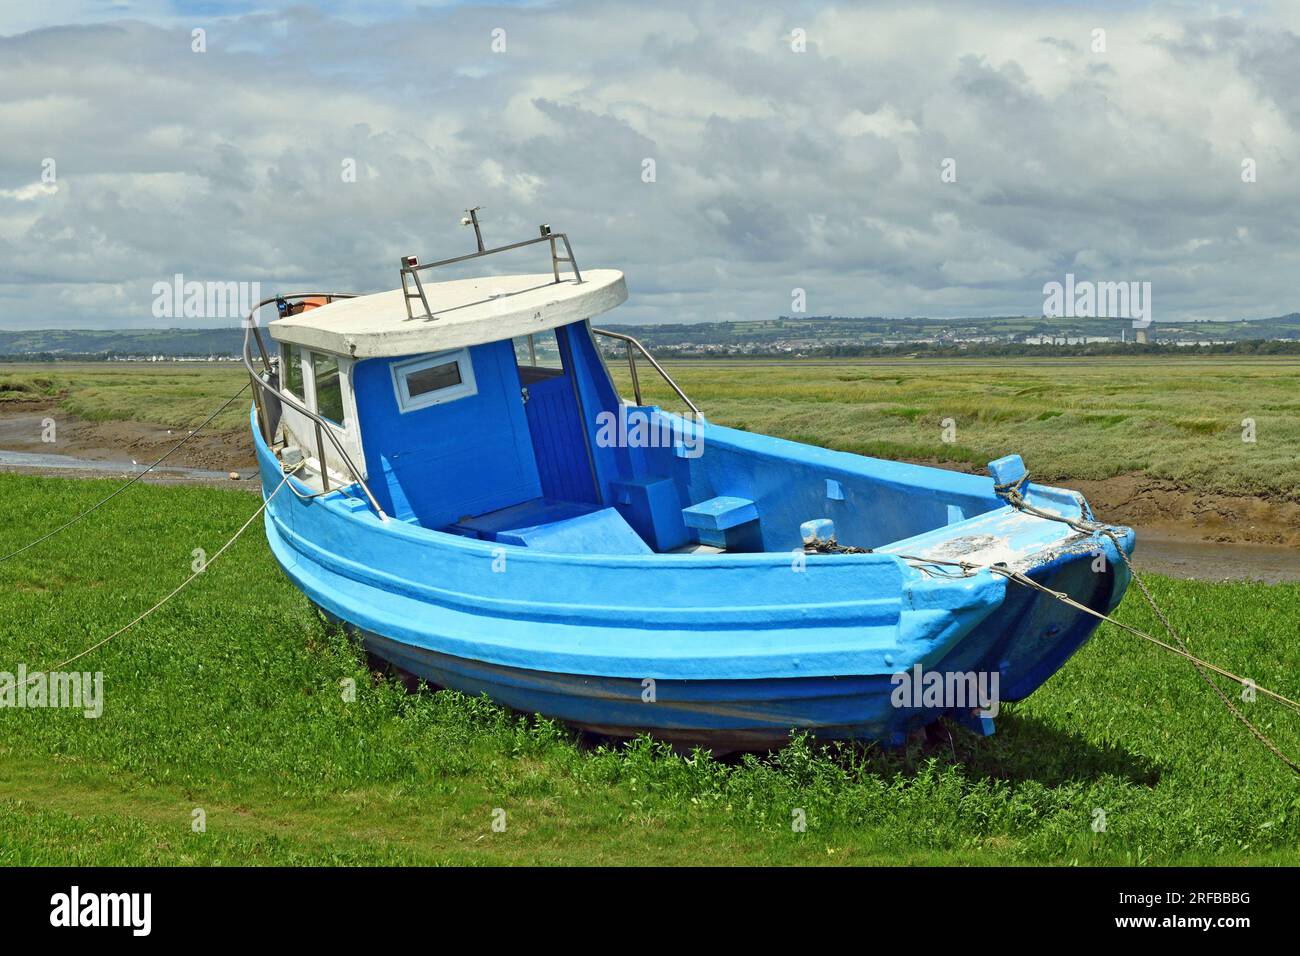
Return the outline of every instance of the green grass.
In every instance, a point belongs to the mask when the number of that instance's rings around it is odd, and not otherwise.
[[[199,363],[104,363],[75,364],[0,364],[0,403],[38,398],[59,398],[59,406],[66,412],[91,421],[136,421],[176,428],[191,427],[205,418],[249,380],[241,365]],[[248,405],[241,400],[221,414],[209,429],[230,433],[246,431]]]
[[[680,755],[648,742],[596,748],[549,721],[523,718],[453,692],[407,694],[393,679],[373,678],[354,643],[322,622],[276,567],[257,525],[171,605],[79,663],[105,675],[105,709],[97,720],[70,711],[0,709],[0,864],[538,863],[543,864],[1300,863],[1300,794],[1293,776],[1238,727],[1185,664],[1107,627],[1028,701],[1005,707],[995,737],[983,739],[954,728],[951,742],[891,752],[856,747],[820,748],[801,738],[775,757],[716,760],[704,754]],[[188,576],[195,547],[213,553],[253,510],[257,501],[241,491],[140,485],[69,532],[0,566],[0,670],[48,667],[110,633]],[[1285,623],[1300,619],[1300,586],[1211,585],[1152,578],[1154,591],[1200,654],[1295,697],[1300,648]],[[10,550],[107,493],[110,483],[0,476],[0,552]],[[1300,723],[1265,702],[1244,706],[1291,754],[1300,751]],[[1159,626],[1132,593],[1120,616],[1147,629]],[[191,831],[193,809],[206,811],[207,832]],[[807,833],[791,831],[794,809],[806,812]],[[1106,811],[1106,833],[1090,829],[1096,808]],[[340,681],[357,683],[356,702],[344,701]],[[491,829],[496,807],[507,812],[504,833]]]
[[[56,397],[60,393],[50,376],[42,375],[0,375],[0,403],[11,402],[25,402]]]
[[[1135,471],[1207,492],[1300,499],[1300,401],[1295,386],[1300,365],[1293,360],[1190,358],[993,361],[899,361],[885,364],[788,362],[676,362],[668,370],[712,422],[858,453],[983,467],[988,461],[1012,452],[1020,453],[1035,476],[1046,480],[1101,479]],[[676,410],[680,404],[652,370],[641,370],[645,398]],[[631,395],[625,363],[609,363],[623,393]],[[1243,421],[1255,420],[1255,443],[1243,442]],[[955,424],[955,442],[943,441],[944,420]]]

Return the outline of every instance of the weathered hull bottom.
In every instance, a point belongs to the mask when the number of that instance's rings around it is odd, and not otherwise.
[[[820,739],[857,739],[894,747],[903,745],[911,734],[946,716],[981,734],[993,733],[993,718],[974,716],[970,710],[894,706],[895,684],[890,674],[727,680],[656,680],[652,690],[640,680],[538,671],[452,656],[393,639],[354,626],[322,608],[322,612],[359,636],[370,653],[432,685],[475,696],[482,694],[515,711],[540,714],[600,735],[625,738],[646,734],[681,747],[703,746],[717,752],[778,749],[788,742],[792,731],[806,731]],[[1000,612],[975,629],[934,669],[944,671],[999,671],[1001,703],[1025,698],[1055,672],[1095,631],[1095,620],[1029,591],[1012,591]],[[1110,610],[1126,582],[1126,575],[1093,574],[1082,560],[1064,560],[1034,576],[1050,586],[1067,589],[1098,610]]]
[[[827,738],[866,738],[901,743],[904,736],[889,726],[899,715],[889,704],[890,680],[884,675],[766,680],[702,681],[658,680],[652,691],[639,680],[542,672],[453,657],[362,632],[361,636],[368,651],[429,683],[471,695],[485,694],[498,703],[522,713],[539,713],[580,729],[615,737],[632,737],[646,733],[671,743],[729,749],[771,749],[785,745],[792,729],[805,729]]]

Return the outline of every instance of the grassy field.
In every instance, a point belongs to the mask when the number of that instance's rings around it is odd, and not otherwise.
[[[856,363],[678,363],[669,370],[711,421],[872,456],[961,463],[981,468],[992,459],[1011,452],[1020,453],[1035,476],[1045,480],[1100,479],[1137,471],[1208,492],[1300,499],[1300,394],[1296,394],[1300,364],[1293,360],[1198,358],[1178,359],[1120,359]],[[652,369],[640,373],[646,397],[673,409],[681,406]],[[631,395],[625,363],[610,364],[625,394]],[[1255,442],[1243,442],[1243,419],[1254,421]],[[953,442],[944,441],[946,420],[951,420]]]
[[[90,421],[130,420],[181,428],[201,422],[249,380],[241,365],[233,363],[103,363],[67,365],[59,364],[0,364],[0,415],[6,402],[19,403],[36,399],[59,399],[59,405],[64,411]],[[246,430],[248,406],[241,402],[229,409],[210,426],[217,431],[234,432]]]
[[[394,680],[373,677],[349,638],[326,627],[273,565],[258,525],[159,614],[79,662],[82,669],[104,672],[104,711],[96,720],[68,710],[0,710],[0,864],[512,863],[698,864],[1300,863],[1300,797],[1293,777],[1234,723],[1187,665],[1107,627],[1029,701],[1003,708],[996,737],[981,739],[954,728],[951,741],[890,753],[860,748],[821,749],[799,739],[777,756],[719,761],[702,754],[679,756],[644,741],[625,747],[595,747],[547,721],[523,719],[451,692],[407,694]],[[0,565],[0,670],[49,667],[115,630],[189,575],[195,547],[211,553],[254,511],[255,498],[233,490],[139,486],[67,533]],[[1153,579],[1153,589],[1200,654],[1294,696],[1300,646],[1285,623],[1300,619],[1300,586],[1211,585]],[[0,554],[104,496],[111,483],[0,475]],[[1245,705],[1290,753],[1300,751],[1300,726],[1266,703]],[[1122,606],[1121,617],[1152,630],[1157,624],[1133,596]],[[792,831],[794,810],[806,813],[807,832]],[[207,815],[205,833],[191,826],[199,808]],[[356,681],[356,700],[344,701],[345,680]],[[1098,809],[1105,814],[1105,832],[1093,832]]]
[[[1042,480],[1105,478],[1135,471],[1207,492],[1300,499],[1300,399],[1296,387],[1300,363],[1292,359],[1187,358],[1125,359],[852,363],[677,363],[671,371],[712,421],[845,450],[885,457],[957,463],[978,467],[1008,452],[1020,452],[1034,475]],[[129,419],[185,428],[200,421],[245,382],[240,369],[231,365],[102,364],[94,365],[0,365],[0,403],[38,396],[58,397],[64,411],[92,420]],[[646,396],[674,408],[675,399],[650,368],[641,367]],[[213,424],[216,428],[238,436],[246,427],[242,402]],[[610,362],[625,394],[629,395],[625,362]],[[1243,442],[1243,419],[1254,420],[1255,442]]]

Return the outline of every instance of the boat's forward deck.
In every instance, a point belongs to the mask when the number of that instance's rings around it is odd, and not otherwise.
[[[1025,570],[1049,561],[1058,555],[1073,552],[1092,553],[1097,547],[1094,537],[1074,530],[1066,525],[1006,507],[876,548],[877,553],[919,556],[962,562],[981,567],[1003,563],[1013,570]],[[1078,518],[1083,507],[1081,499],[1079,507],[1064,517]]]

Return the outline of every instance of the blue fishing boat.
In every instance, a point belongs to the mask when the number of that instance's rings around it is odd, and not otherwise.
[[[356,631],[373,654],[427,681],[614,737],[640,734],[721,749],[779,747],[794,729],[894,744],[945,715],[987,734],[1000,702],[1021,700],[1048,679],[1091,636],[1096,620],[1012,578],[1017,574],[1103,613],[1118,605],[1129,579],[1120,551],[1132,551],[1131,529],[1096,530],[1086,501],[1076,492],[1029,483],[1015,455],[997,461],[988,477],[833,451],[711,423],[636,340],[590,323],[628,297],[621,271],[580,271],[567,236],[543,225],[537,238],[486,249],[473,211],[478,251],[438,262],[400,261],[400,289],[375,294],[307,293],[277,297],[267,341],[254,309],[244,348],[256,398],[252,414],[269,546],[285,574],[326,614]],[[546,272],[433,280],[431,271],[535,246],[550,253]],[[640,376],[661,374],[680,411],[643,402]],[[631,397],[621,397],[606,362],[626,360]],[[976,680],[992,685],[995,699],[975,698]]]

